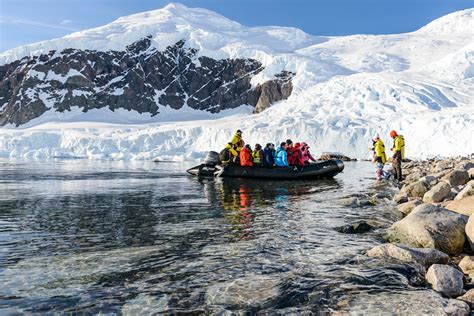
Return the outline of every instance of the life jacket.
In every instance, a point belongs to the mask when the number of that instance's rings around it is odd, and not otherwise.
[[[256,166],[257,164],[260,165],[262,163],[261,158],[262,156],[263,158],[263,154],[262,150],[254,150],[252,153],[253,162]]]
[[[240,154],[240,165],[243,166],[253,166],[252,158],[252,154],[250,150],[244,147],[241,151]]]
[[[403,135],[397,135],[394,139],[394,143],[393,148],[394,154],[397,155],[399,151],[400,155],[400,159],[404,159],[405,155],[405,143]]]
[[[380,139],[378,139],[374,144],[374,152],[376,157],[376,161],[385,164],[387,160],[386,159],[385,149],[383,141]]]

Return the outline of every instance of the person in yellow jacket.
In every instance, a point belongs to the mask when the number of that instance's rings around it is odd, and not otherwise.
[[[263,151],[261,145],[257,143],[253,152],[252,151],[253,162],[254,166],[262,166],[263,160]]]
[[[240,152],[244,146],[245,144],[245,143],[242,137],[242,132],[239,128],[239,130],[237,130],[230,143],[232,144],[237,152]]]
[[[383,170],[385,164],[387,160],[386,158],[385,147],[383,142],[380,138],[379,134],[378,133],[374,135],[373,140],[373,145],[372,149],[374,153],[374,157],[373,159],[377,166],[376,176],[377,180],[381,180],[382,178],[386,178],[388,177],[387,173]]]
[[[236,157],[240,156],[239,155],[239,154],[236,150],[235,146],[231,143],[227,143],[224,149],[220,152],[219,157],[222,165],[226,166],[232,162],[235,162]]]
[[[404,159],[405,155],[405,143],[403,135],[398,135],[398,133],[394,130],[393,129],[390,133],[391,138],[394,140],[393,146],[391,149],[393,153],[392,159],[393,158],[392,166],[394,171],[394,175],[395,179],[400,181],[403,179],[402,176],[402,160]]]

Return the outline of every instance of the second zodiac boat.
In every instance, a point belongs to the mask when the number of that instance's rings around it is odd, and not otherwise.
[[[275,167],[271,168],[259,167],[244,167],[232,164],[227,166],[223,166],[219,165],[218,153],[214,152],[210,152],[207,157],[205,163],[194,167],[187,170],[187,172],[193,175],[200,176],[228,177],[239,178],[266,179],[300,180],[323,179],[332,178],[337,174],[343,171],[344,167],[344,163],[340,160],[331,160],[318,162],[299,167],[294,166],[286,167]]]

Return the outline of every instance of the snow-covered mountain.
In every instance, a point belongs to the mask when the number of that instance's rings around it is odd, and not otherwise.
[[[222,148],[236,128],[244,129],[244,138],[251,143],[277,142],[290,138],[311,143],[314,151],[341,151],[348,155],[367,158],[371,136],[377,131],[388,144],[388,132],[395,128],[406,136],[408,157],[466,154],[474,151],[474,9],[459,11],[441,18],[412,33],[393,35],[359,35],[336,37],[311,36],[297,29],[282,27],[246,27],[208,10],[191,8],[178,4],[170,4],[162,9],[123,17],[105,26],[71,34],[59,39],[23,46],[0,54],[0,78],[9,78],[0,85],[0,116],[7,125],[0,132],[0,156],[21,157],[78,157],[124,159],[179,159],[200,157],[206,150]],[[183,66],[183,60],[166,52],[174,48],[186,57],[184,69],[173,73],[175,67]],[[24,110],[33,103],[43,103],[39,112]],[[210,89],[206,83],[215,77],[219,83]],[[180,83],[169,91],[169,79]],[[261,113],[252,114],[258,102]],[[207,90],[203,95],[195,92],[201,89]],[[74,58],[80,55],[81,59],[75,63]]]

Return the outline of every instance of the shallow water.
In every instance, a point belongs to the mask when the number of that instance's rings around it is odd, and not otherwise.
[[[333,180],[305,182],[280,182],[193,178],[182,171],[190,165],[183,164],[140,162],[104,162],[76,160],[37,162],[0,160],[0,313],[31,312],[72,312],[145,314],[163,312],[215,313],[224,311],[271,312],[334,311],[348,307],[352,298],[382,293],[399,293],[405,295],[420,283],[418,274],[413,268],[395,263],[384,263],[364,257],[363,252],[382,241],[383,228],[364,234],[345,234],[334,231],[336,227],[362,220],[370,220],[384,228],[399,217],[387,200],[380,199],[377,206],[353,207],[342,206],[338,200],[352,194],[382,194],[394,189],[389,184],[373,185],[374,167],[368,163],[347,163],[345,171]]]

